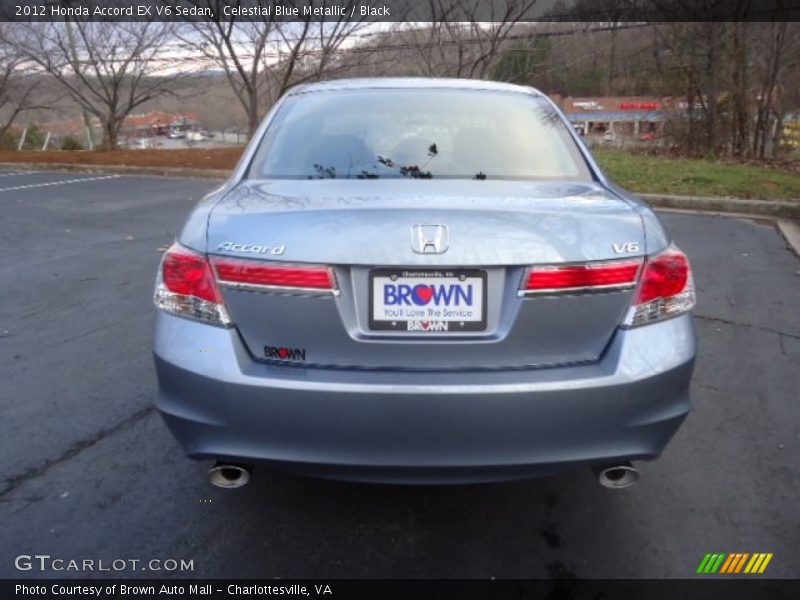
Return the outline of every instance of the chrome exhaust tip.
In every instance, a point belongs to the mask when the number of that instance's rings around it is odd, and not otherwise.
[[[251,465],[231,463],[226,463],[217,461],[208,473],[209,481],[213,486],[229,489],[238,488],[245,485],[249,482],[252,469]]]
[[[620,489],[628,487],[636,483],[639,478],[639,471],[629,463],[622,463],[616,465],[601,467],[595,469],[598,482],[602,486],[607,488]]]

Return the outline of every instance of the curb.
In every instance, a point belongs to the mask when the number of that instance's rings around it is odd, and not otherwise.
[[[666,208],[719,213],[735,213],[775,218],[794,219],[800,220],[800,202],[780,200],[758,200],[721,197],[700,197],[654,194],[640,194],[635,194],[655,208]]]
[[[633,193],[655,208],[662,208],[717,213],[731,213],[741,215],[750,215],[780,219],[789,219],[800,220],[800,201],[743,199],[723,197],[701,197],[643,193]],[[196,178],[222,180],[226,179],[230,174],[230,170],[163,167],[145,167],[121,165],[99,165],[64,163],[0,162],[0,167],[19,170],[55,170],[76,172]]]
[[[0,162],[0,167],[23,171],[41,171],[45,170],[90,173],[102,173],[126,175],[134,175],[178,177],[212,179],[227,179],[232,170],[162,167],[150,167],[119,165],[104,165],[61,163],[9,162]]]
[[[787,244],[794,252],[800,258],[800,224],[794,221],[784,220],[782,219],[777,221],[777,226],[778,230],[783,237]]]

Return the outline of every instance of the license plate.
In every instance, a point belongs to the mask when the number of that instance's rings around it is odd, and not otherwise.
[[[446,270],[378,269],[370,272],[369,328],[375,330],[413,331],[422,333],[441,332],[482,331],[486,329],[486,272],[479,270]]]

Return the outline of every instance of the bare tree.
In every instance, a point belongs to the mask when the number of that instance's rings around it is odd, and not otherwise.
[[[278,59],[275,63],[266,63],[263,68],[270,76],[270,100],[274,101],[284,93],[289,87],[310,81],[320,80],[337,75],[349,65],[340,60],[340,52],[345,44],[368,24],[362,20],[349,18],[352,1],[340,4],[346,16],[341,16],[335,20],[294,23],[282,23],[278,29],[280,36]],[[328,4],[327,0],[317,3],[322,7]]]
[[[68,24],[63,22],[16,24],[6,38],[25,60],[35,64],[56,79],[82,109],[99,119],[104,131],[104,146],[109,149],[117,148],[121,128],[126,117],[140,105],[171,91],[171,86],[178,74],[169,72],[170,65],[161,63],[158,55],[161,46],[174,26],[169,23],[147,22],[92,22],[76,21]]]
[[[204,58],[219,66],[223,71],[231,88],[245,111],[250,135],[254,132],[260,119],[260,100],[266,90],[266,81],[260,70],[263,58],[268,51],[268,44],[275,34],[277,23],[270,18],[256,21],[241,20],[236,17],[225,19],[217,18],[189,21],[187,27],[179,31],[178,37],[189,47],[200,52]],[[232,0],[225,2],[214,0],[194,0],[193,4],[220,12],[223,3],[237,9],[242,4],[241,0]]]
[[[684,89],[686,96],[687,110],[685,116],[675,120],[674,124],[684,129],[680,148],[693,154],[700,151],[746,158],[766,158],[770,142],[774,143],[787,109],[784,98],[797,88],[797,76],[793,67],[800,63],[800,41],[796,24],[783,21],[758,23],[742,20],[729,22],[709,22],[675,23],[655,27],[660,44],[668,51],[670,59],[683,76],[678,79],[668,78],[661,72],[662,81],[673,83],[673,89]],[[751,5],[749,0],[740,0],[739,8],[745,16]],[[699,105],[699,113],[693,108]]]
[[[430,76],[448,76],[472,78],[486,78],[509,36],[522,19],[528,16],[538,0],[505,0],[501,2],[483,2],[479,0],[428,0],[427,4],[416,7],[432,19],[429,25],[411,30],[409,35],[417,49],[417,55],[423,74]]]
[[[781,103],[784,88],[789,89],[798,87],[796,79],[792,82],[786,80],[785,75],[793,67],[800,63],[798,56],[800,49],[797,39],[798,32],[796,25],[784,22],[752,24],[757,30],[754,38],[755,50],[753,54],[755,63],[754,74],[757,81],[757,86],[754,101],[756,114],[752,139],[752,155],[758,158],[765,158],[768,140],[774,140],[782,125],[785,113]]]
[[[362,20],[342,17],[337,20],[315,21],[308,17],[292,22],[276,19],[272,16],[256,19],[232,17],[190,21],[179,37],[186,45],[199,50],[203,57],[217,65],[223,70],[246,114],[250,136],[255,131],[266,109],[288,88],[302,82],[321,78],[334,66],[336,53],[349,37],[366,24]],[[195,5],[210,8],[218,16],[225,5],[238,9],[243,0],[192,0]],[[335,4],[349,16],[351,6],[356,0],[335,3],[328,0],[318,0],[312,5],[322,9]],[[312,0],[283,1],[284,6],[292,5],[302,10],[304,6],[311,6]]]
[[[734,22],[730,24],[731,42],[731,58],[730,62],[731,70],[731,143],[733,156],[741,157],[747,153],[749,133],[748,94],[747,43],[746,24],[742,22]]]
[[[430,76],[443,76],[450,70],[447,58],[448,54],[444,47],[444,42],[448,42],[445,24],[452,16],[456,4],[443,0],[429,0],[419,3],[419,9],[423,11],[423,7],[429,12],[425,16],[431,19],[429,25],[418,27],[412,27],[406,35],[416,51],[416,58],[419,62],[419,67],[423,75]]]
[[[622,20],[630,17],[631,3],[635,0],[578,0],[568,8],[558,4],[552,13],[556,15],[571,15],[583,22],[592,22],[597,26],[607,28],[610,33],[609,45],[607,55],[607,65],[605,77],[605,87],[604,92],[606,96],[612,96],[614,80],[617,73],[618,53],[618,38]]]
[[[655,26],[654,30],[659,44],[664,52],[664,61],[659,65],[660,71],[659,75],[664,85],[662,91],[670,96],[682,91],[685,96],[685,108],[678,110],[668,121],[668,128],[677,147],[691,154],[706,152],[716,153],[718,149],[718,110],[721,58],[719,44],[721,28],[726,24],[717,22],[676,22]]]
[[[40,81],[35,74],[25,73],[22,68],[22,59],[12,46],[0,43],[0,138],[3,138],[8,130],[20,114],[26,111],[38,108],[32,101],[33,93]],[[0,41],[3,37],[3,30],[0,28]],[[2,24],[3,28],[8,25]]]

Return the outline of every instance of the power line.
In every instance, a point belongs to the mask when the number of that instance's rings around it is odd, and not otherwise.
[[[429,42],[418,41],[371,45],[340,47],[334,51],[338,54],[352,54],[407,50],[417,50],[427,48],[450,46],[467,46],[487,43],[487,38],[472,36],[464,38],[441,39]],[[570,30],[529,32],[504,35],[499,41],[503,43],[524,40],[528,41],[539,38],[554,38],[593,34],[605,32],[652,27],[648,22],[622,25],[591,27]],[[201,57],[193,57],[180,54],[133,58],[135,64],[150,63],[166,63],[173,68],[176,61],[187,62],[204,62],[209,61],[219,63],[219,53],[208,54],[204,53]],[[429,31],[429,29],[408,29],[391,31],[355,33],[346,35],[346,39],[353,37],[383,37],[402,36],[417,32]],[[262,60],[270,58],[279,58],[290,51],[264,51],[260,55],[246,52],[236,53],[237,58],[244,60]],[[182,51],[191,51],[209,44],[185,42],[166,42],[160,48],[172,48]],[[326,53],[328,50],[321,48],[300,49],[296,56],[311,57]],[[271,41],[275,44],[295,44],[309,40],[306,36]],[[104,59],[98,62],[109,64],[131,62],[130,56],[123,56],[117,59]],[[73,62],[79,65],[93,65],[95,61],[83,58]]]

